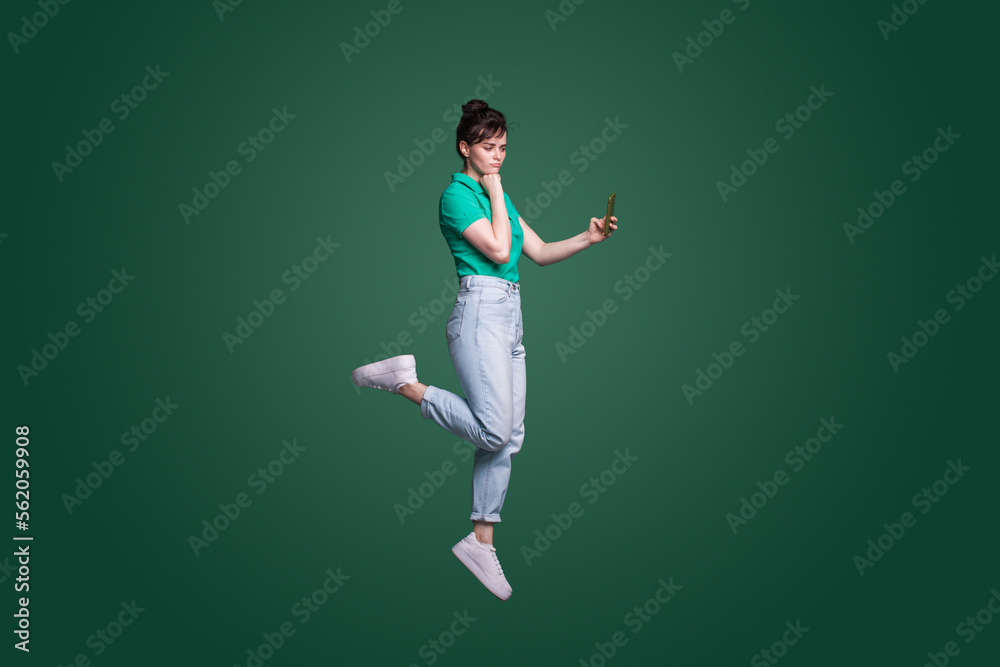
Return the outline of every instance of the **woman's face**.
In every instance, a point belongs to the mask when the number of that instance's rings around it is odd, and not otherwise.
[[[494,174],[498,172],[505,158],[506,152],[506,131],[499,135],[469,146],[466,142],[462,142],[464,148],[469,151],[469,157],[470,169],[480,177],[485,174]]]

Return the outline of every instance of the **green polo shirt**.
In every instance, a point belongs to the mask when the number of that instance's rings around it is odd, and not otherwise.
[[[488,192],[472,178],[460,172],[452,173],[452,180],[441,196],[439,206],[439,220],[442,233],[453,255],[459,276],[470,274],[497,276],[516,283],[519,278],[517,264],[520,258],[523,242],[523,235],[518,212],[505,192],[504,198],[511,227],[510,259],[505,265],[493,262],[463,236],[462,232],[473,222],[486,217],[492,224],[492,206]]]

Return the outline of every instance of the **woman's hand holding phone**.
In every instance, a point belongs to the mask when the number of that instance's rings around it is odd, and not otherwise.
[[[608,198],[607,212],[603,218],[592,217],[590,223],[587,234],[591,244],[598,243],[609,237],[617,227],[618,218],[613,215],[616,192],[614,193]]]

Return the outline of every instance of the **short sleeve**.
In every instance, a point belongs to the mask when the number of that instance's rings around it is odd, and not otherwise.
[[[447,189],[441,197],[441,223],[461,235],[470,224],[486,216],[474,194],[465,187]]]
[[[518,211],[509,198],[505,192],[506,205],[507,204],[507,208],[514,211],[514,215],[511,221],[513,223],[518,223],[519,225],[519,220],[520,216]]]

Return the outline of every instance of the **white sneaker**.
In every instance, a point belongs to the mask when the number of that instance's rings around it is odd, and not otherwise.
[[[389,391],[394,394],[398,394],[401,387],[405,385],[418,382],[414,354],[395,356],[387,359],[358,367],[352,373],[352,383],[359,387],[367,387]]]
[[[456,556],[477,578],[488,590],[502,600],[506,600],[512,595],[512,590],[505,577],[496,555],[496,550],[494,546],[479,542],[473,531],[453,547],[452,551]]]

